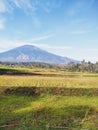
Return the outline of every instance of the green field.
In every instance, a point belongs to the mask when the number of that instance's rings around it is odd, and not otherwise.
[[[87,73],[77,72],[69,72],[53,69],[29,68],[23,67],[25,68],[18,67],[14,68],[1,66],[0,71],[1,72],[0,79],[0,130],[97,130],[98,128],[98,74]]]

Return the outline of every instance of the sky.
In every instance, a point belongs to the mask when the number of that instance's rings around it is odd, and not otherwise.
[[[0,52],[3,52],[16,47],[24,45],[34,45],[49,52],[51,52],[58,55],[71,58],[82,61],[84,58],[86,61],[97,62],[98,60],[98,0],[0,0]]]

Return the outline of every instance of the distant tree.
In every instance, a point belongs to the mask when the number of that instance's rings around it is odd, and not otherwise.
[[[75,62],[70,62],[68,65],[68,70],[70,71],[74,71],[72,72],[77,71],[78,71],[79,64],[73,63]]]
[[[98,72],[98,62],[96,62],[94,66],[94,70],[97,74]]]
[[[85,72],[87,69],[86,70],[87,66],[87,64],[84,59],[82,62],[81,60],[81,67],[80,67],[82,72]]]
[[[89,60],[88,62],[88,68],[87,66],[88,72],[94,72],[94,66]]]

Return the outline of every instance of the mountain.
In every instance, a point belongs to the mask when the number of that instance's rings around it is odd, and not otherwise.
[[[70,62],[76,62],[78,61],[69,58],[56,55],[43,50],[35,46],[31,45],[23,45],[25,46],[18,47],[8,51],[1,53],[0,54],[0,61],[3,62],[42,62],[52,64],[59,64],[57,65],[64,64],[68,64]]]

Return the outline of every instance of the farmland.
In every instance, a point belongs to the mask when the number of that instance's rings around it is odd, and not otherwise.
[[[98,74],[93,73],[73,72],[68,72],[55,69],[50,69],[35,67],[30,68],[24,67],[14,67],[1,66],[0,69],[1,74],[0,77],[0,130],[54,130],[58,129],[61,130],[65,129],[70,130],[97,130],[98,128]]]

